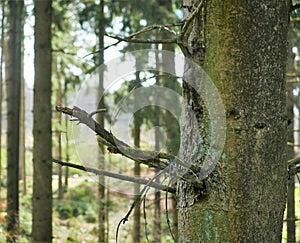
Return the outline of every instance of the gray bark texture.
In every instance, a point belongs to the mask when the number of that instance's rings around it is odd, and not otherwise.
[[[34,138],[33,159],[34,178],[33,185],[33,202],[32,215],[33,219],[32,226],[32,242],[52,242],[52,150],[52,145],[51,118],[52,114],[51,103],[51,67],[52,63],[51,44],[51,32],[52,0],[45,0],[43,1],[35,1],[35,24],[34,28],[35,34],[35,45],[34,43],[35,58],[34,62],[35,66],[34,97],[34,121],[33,134]]]
[[[192,22],[192,26],[186,37],[188,52],[193,61],[201,65],[217,87],[224,103],[226,115],[226,140],[224,149],[215,169],[205,180],[201,188],[197,188],[180,180],[177,187],[179,242],[281,242],[282,221],[285,203],[287,175],[286,154],[286,132],[287,128],[286,109],[285,76],[287,55],[288,1],[260,1],[256,0],[246,1],[212,1],[204,1],[203,7]],[[207,121],[207,113],[203,100],[189,87],[184,84],[184,109],[182,122],[183,126],[180,155],[184,161],[191,162],[196,166],[201,166],[201,161],[211,140],[209,129],[211,121]],[[189,6],[199,2],[184,0],[182,5]],[[190,121],[191,113],[195,114],[196,119]],[[198,86],[197,76],[194,84]]]

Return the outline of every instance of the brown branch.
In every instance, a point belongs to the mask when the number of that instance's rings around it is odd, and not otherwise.
[[[106,130],[98,123],[92,118],[92,116],[85,111],[75,106],[72,108],[57,106],[56,110],[65,114],[75,117],[75,121],[77,121],[86,125],[98,135],[99,135],[98,141],[101,142],[108,147],[108,150],[112,153],[120,154],[126,157],[136,161],[147,165],[151,167],[162,169],[166,168],[168,166],[168,162],[160,161],[163,160],[173,160],[174,156],[166,153],[158,152],[148,151],[132,148],[128,145],[122,141],[118,139],[111,133]]]
[[[56,159],[52,159],[53,162],[62,166],[65,166],[77,169],[84,171],[93,173],[97,175],[102,175],[113,178],[131,182],[149,186],[159,190],[171,192],[169,193],[175,193],[176,189],[168,186],[166,186],[162,185],[151,180],[144,179],[131,176],[128,176],[103,170],[87,167],[80,165],[67,162],[64,162]]]

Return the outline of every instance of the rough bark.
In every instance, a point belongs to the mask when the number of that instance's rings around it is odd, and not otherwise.
[[[7,224],[6,226],[8,235],[7,241],[16,241],[18,233],[19,225],[18,212],[19,214],[19,195],[18,197],[19,187],[18,181],[19,173],[19,150],[20,128],[20,103],[22,70],[21,63],[22,30],[23,26],[22,16],[24,5],[24,1],[19,1],[13,0],[8,2],[9,11],[8,18],[8,23],[9,27],[8,34],[8,40],[7,44],[8,50],[6,75],[7,89],[7,216],[6,220]]]
[[[35,24],[34,28],[35,38],[34,48],[35,56],[34,62],[35,66],[34,95],[34,121],[33,134],[34,138],[33,159],[33,167],[34,171],[33,184],[33,202],[32,215],[33,219],[32,226],[32,242],[52,242],[52,150],[51,115],[52,115],[51,98],[51,66],[52,62],[51,45],[51,30],[52,0],[45,0],[43,1],[35,1]]]
[[[227,118],[226,122],[227,127],[225,148],[215,170],[205,179],[203,188],[196,188],[180,180],[177,189],[178,202],[179,242],[281,242],[282,223],[285,201],[287,174],[286,165],[286,131],[287,123],[286,114],[285,73],[287,46],[288,12],[288,1],[221,1],[213,0],[204,2],[204,7],[195,18],[187,40],[188,50],[192,59],[203,67],[217,87],[224,102]],[[211,138],[196,136],[197,132],[204,134],[203,128],[208,124],[198,125],[199,121],[207,121],[202,99],[197,97],[189,87],[185,86],[183,91],[184,95],[183,128],[181,156],[185,161],[200,161],[206,149]],[[195,113],[198,120],[189,121],[190,116],[189,112]],[[186,0],[182,2],[188,6],[195,2]],[[199,82],[195,80],[196,87]]]

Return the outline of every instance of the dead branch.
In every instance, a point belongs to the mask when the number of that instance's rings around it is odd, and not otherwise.
[[[100,49],[94,52],[89,53],[86,55],[82,57],[85,58],[91,55],[99,53],[108,49],[111,47],[116,46],[123,41],[119,41],[119,40],[114,43]]]
[[[136,198],[124,218],[122,218],[118,224],[116,232],[116,242],[118,242],[118,235],[121,224],[125,224],[128,220],[130,215],[135,207],[138,206],[139,206],[143,196],[146,195],[146,194],[149,189],[150,184],[158,177],[163,173],[163,171],[159,171],[154,177],[149,180],[148,184],[146,184],[140,192],[140,193]]]
[[[127,38],[131,39],[134,38],[139,35],[145,33],[150,32],[150,31],[158,29],[159,30],[163,30],[168,32],[176,36],[177,35],[175,31],[170,29],[172,27],[180,26],[184,23],[174,23],[176,24],[159,25],[151,25],[144,28],[139,31],[136,32],[128,36]]]
[[[75,106],[72,108],[57,106],[56,109],[58,111],[76,118],[75,120],[86,125],[98,135],[102,138],[97,141],[101,142],[108,147],[108,151],[112,153],[120,154],[126,157],[148,166],[157,168],[162,169],[166,168],[169,164],[168,165],[169,161],[174,159],[174,156],[166,153],[149,151],[142,150],[131,147],[122,141],[118,139],[110,132],[106,130],[98,123],[92,118],[92,116],[85,111]],[[166,160],[168,161],[161,161]]]
[[[185,19],[184,24],[178,38],[180,40],[182,40],[188,29],[192,21],[199,12],[203,6],[204,0],[201,0],[201,1],[195,10]]]
[[[53,162],[62,166],[65,166],[70,167],[84,171],[93,173],[97,175],[102,175],[113,178],[131,182],[149,186],[159,190],[171,192],[169,193],[175,193],[176,189],[168,186],[165,186],[155,182],[154,181],[136,177],[123,175],[121,174],[111,172],[104,170],[96,169],[80,165],[67,162],[64,162],[56,159],[52,159]]]
[[[122,38],[122,37],[106,34],[104,35],[106,36],[115,39],[121,42],[137,43],[144,44],[166,44],[177,43],[177,38],[171,39],[141,39],[126,37]]]

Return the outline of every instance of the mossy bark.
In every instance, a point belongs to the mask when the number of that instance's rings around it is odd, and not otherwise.
[[[204,188],[196,189],[182,181],[178,183],[177,192],[178,200],[179,242],[281,242],[282,221],[285,203],[287,175],[286,156],[286,135],[287,121],[286,116],[285,73],[287,50],[288,10],[288,1],[260,1],[256,0],[246,1],[221,1],[214,0],[205,2],[203,8],[193,21],[193,25],[187,39],[188,49],[192,59],[203,67],[218,89],[223,100],[226,111],[226,139],[224,151],[215,169],[204,181]],[[201,156],[200,150],[207,147],[208,139],[199,139],[195,131],[201,129],[198,122],[205,119],[205,112],[197,122],[184,119],[189,117],[189,109],[184,108],[181,145],[181,157],[186,161],[194,161],[197,156]],[[191,100],[190,89],[184,86],[185,107],[193,105],[194,109],[203,106],[201,98]],[[184,6],[195,3],[195,1],[184,1]]]

